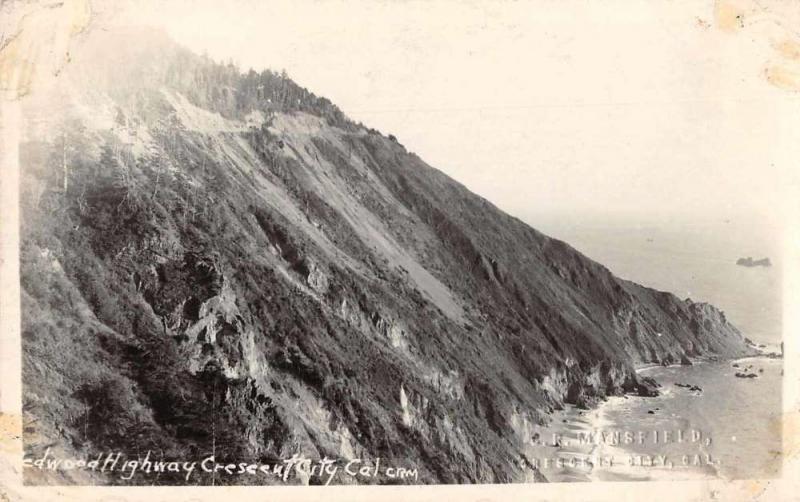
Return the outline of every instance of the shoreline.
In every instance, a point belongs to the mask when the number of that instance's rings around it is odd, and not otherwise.
[[[736,362],[751,359],[783,359],[783,356],[774,351],[751,346],[754,352],[733,358],[721,358],[705,357],[701,356],[690,360],[691,364],[674,363],[666,365],[655,363],[647,363],[639,365],[634,365],[634,371],[638,374],[647,370],[658,368],[665,368],[688,367],[700,364],[704,364],[716,362]]]
[[[657,460],[649,460],[660,455],[643,456],[620,445],[603,442],[593,443],[580,442],[579,434],[593,434],[624,429],[610,419],[608,415],[609,410],[629,399],[659,399],[634,396],[612,396],[602,402],[595,408],[588,410],[581,410],[571,405],[556,413],[559,422],[547,428],[556,430],[555,434],[564,439],[560,448],[549,445],[540,446],[535,457],[541,459],[545,455],[563,462],[564,466],[560,467],[551,463],[549,467],[539,467],[539,471],[550,483],[575,482],[618,481],[701,480],[714,479],[718,477],[716,470],[710,470],[708,466],[690,467],[659,465]],[[568,465],[573,461],[577,462],[575,466]]]
[[[650,415],[636,418],[633,424],[621,424],[614,421],[612,414],[630,400],[647,400],[657,410],[664,401],[677,397],[672,386],[661,383],[659,396],[645,397],[629,394],[608,397],[592,408],[584,410],[568,404],[563,409],[552,414],[550,423],[537,429],[544,444],[529,445],[525,456],[540,460],[539,471],[551,482],[597,481],[696,480],[720,479],[719,467],[707,464],[697,465],[659,465],[657,460],[653,460],[654,465],[631,464],[631,459],[641,455],[634,447],[627,448],[622,444],[610,444],[606,442],[592,443],[580,442],[581,435],[594,434],[604,431],[616,431],[642,428],[650,419]],[[706,364],[713,362],[729,365],[737,361],[752,360],[773,360],[767,353],[760,353],[727,360],[694,360],[692,366],[677,364],[666,366],[654,364],[636,368],[637,374],[651,370],[670,368],[690,368],[694,365]],[[563,466],[553,465],[553,460],[547,465],[543,465],[542,459],[553,459],[563,462]],[[550,438],[562,438],[559,446],[554,446]],[[655,459],[662,454],[656,451],[645,455]],[[668,417],[655,415],[654,422]]]

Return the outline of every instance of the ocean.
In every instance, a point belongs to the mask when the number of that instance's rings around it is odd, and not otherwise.
[[[653,469],[645,471],[650,478],[677,477],[700,472],[711,477],[719,476],[726,479],[771,478],[780,475],[781,457],[781,397],[782,365],[780,360],[761,358],[750,358],[733,362],[697,364],[691,367],[653,368],[640,372],[656,379],[662,386],[661,396],[654,398],[611,399],[600,408],[608,429],[629,429],[632,423],[653,435],[653,431],[661,431],[662,441],[665,431],[671,431],[672,442],[620,445],[625,454],[663,455],[672,460],[673,466],[657,472]],[[757,374],[758,378],[738,378],[734,374],[751,365],[749,370]],[[674,384],[698,385],[703,391],[694,391]],[[683,431],[684,442],[676,442],[677,431]],[[694,435],[700,440],[692,441]]]
[[[730,321],[755,343],[779,344],[781,340],[781,262],[779,230],[762,222],[720,220],[711,222],[652,222],[617,219],[601,222],[586,217],[528,217],[529,224],[549,235],[565,241],[584,254],[608,267],[615,275],[660,290],[672,292],[682,299],[689,297],[695,301],[709,302],[723,310]],[[737,259],[749,256],[757,259],[769,257],[773,266],[748,268],[736,264]]]
[[[632,480],[720,478],[733,479],[778,477],[781,465],[782,361],[758,357],[735,361],[701,363],[686,367],[681,366],[642,368],[640,374],[655,378],[662,386],[660,396],[654,398],[612,397],[594,410],[584,411],[571,407],[554,417],[554,427],[566,437],[558,451],[548,453],[563,459],[581,457],[597,460],[590,468],[557,467],[543,472],[551,481],[598,480]],[[746,337],[777,351],[781,341],[781,263],[777,231],[767,226],[721,221],[712,223],[648,224],[619,221],[600,223],[577,219],[547,219],[530,222],[540,231],[563,240],[623,278],[696,301],[706,301],[720,307]],[[591,445],[581,444],[581,435],[606,433],[616,438],[634,437],[632,441],[601,442]],[[758,259],[769,256],[773,267],[748,268],[736,265],[736,259],[749,256]],[[738,370],[756,374],[757,378],[737,378]],[[542,456],[542,448],[532,448],[531,456]],[[693,390],[675,384],[698,386],[703,390]],[[614,462],[599,462],[600,457],[613,458]]]

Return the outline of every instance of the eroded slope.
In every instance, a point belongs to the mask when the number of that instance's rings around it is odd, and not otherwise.
[[[26,448],[35,454],[50,446],[87,455],[114,449],[131,452],[157,450],[169,458],[216,456],[220,460],[271,460],[293,456],[376,459],[420,469],[419,482],[501,482],[541,479],[521,455],[532,427],[565,402],[587,404],[606,395],[626,391],[649,392],[632,371],[636,363],[685,361],[700,356],[734,356],[746,351],[741,334],[716,309],[622,281],[564,243],[544,236],[430,167],[396,141],[348,120],[333,105],[272,72],[240,74],[235,68],[215,64],[171,46],[144,46],[117,75],[80,70],[58,90],[61,109],[29,107],[29,135],[22,149],[23,182],[22,281]],[[249,482],[198,473],[191,483]],[[87,47],[87,60],[101,61],[108,44]],[[178,476],[138,479],[142,483],[183,483]],[[138,86],[123,85],[136,75]]]

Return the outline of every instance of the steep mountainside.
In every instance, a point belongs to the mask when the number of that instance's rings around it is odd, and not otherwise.
[[[88,38],[46,101],[28,105],[26,139],[21,149],[23,214],[21,253],[26,451],[92,456],[107,451],[158,452],[160,457],[201,459],[213,453],[219,461],[275,460],[300,454],[313,458],[360,458],[420,469],[418,482],[506,482],[544,478],[526,466],[523,453],[533,426],[566,402],[589,405],[596,399],[622,391],[652,393],[651,385],[636,381],[635,364],[684,362],[700,356],[735,356],[747,351],[743,337],[716,308],[624,281],[562,242],[539,233],[429,166],[395,140],[347,119],[336,107],[274,72],[248,73],[195,56],[156,35],[99,33]],[[188,483],[278,483],[269,478],[226,477],[197,472]],[[121,482],[117,477],[94,478],[69,473],[43,478],[28,474],[31,482]],[[184,483],[183,475],[162,474],[127,482]]]

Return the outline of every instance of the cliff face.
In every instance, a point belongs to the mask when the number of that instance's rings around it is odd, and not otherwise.
[[[235,68],[215,64],[163,42],[138,45],[134,55],[109,49],[120,40],[89,41],[83,51],[95,70],[77,59],[57,90],[60,109],[28,107],[28,139],[22,147],[22,288],[26,450],[34,454],[50,448],[87,455],[113,450],[132,452],[158,451],[166,458],[201,458],[212,453],[221,461],[268,460],[293,456],[375,459],[420,469],[417,482],[502,482],[543,479],[522,462],[521,452],[533,426],[566,402],[583,404],[622,391],[649,392],[632,371],[636,364],[684,362],[700,356],[736,356],[746,351],[743,337],[716,308],[622,281],[566,244],[537,232],[431,167],[394,140],[350,121],[330,103],[272,72],[240,74]],[[167,474],[140,483],[182,483],[184,478]],[[197,473],[192,483],[212,483],[212,474]],[[248,481],[216,477],[215,483]]]

